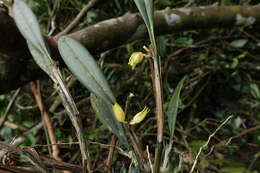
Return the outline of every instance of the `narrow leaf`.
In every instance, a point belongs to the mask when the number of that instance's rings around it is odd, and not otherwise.
[[[154,47],[155,51],[156,52],[157,52],[157,48],[154,35],[154,7],[153,0],[134,0],[135,3],[145,23],[148,30],[149,36],[151,42],[153,47]],[[158,53],[154,53],[156,54]]]
[[[15,0],[13,7],[13,14],[15,22],[18,28],[22,34],[25,38],[27,40],[37,49],[43,53],[45,53],[47,57],[50,57],[41,32],[40,27],[34,14],[30,8],[21,0]]]
[[[182,88],[184,82],[186,78],[186,76],[184,76],[184,78],[180,81],[175,89],[175,90],[168,106],[168,122],[170,133],[171,140],[174,134],[175,125],[176,121],[177,114],[179,103],[180,96],[180,92]]]
[[[120,122],[116,120],[112,109],[112,105],[106,102],[105,102],[101,99],[93,94],[90,95],[91,104],[98,118],[111,132],[115,134],[124,145],[128,148],[129,145],[127,140],[126,137],[125,132]]]
[[[35,47],[29,42],[27,42],[28,46],[29,49],[35,61],[40,67],[42,69],[51,77],[52,75],[51,76],[51,71],[52,67],[50,59],[45,55],[47,54],[44,54]]]
[[[149,27],[152,32],[153,32],[154,26],[154,7],[153,0],[144,0],[146,9],[146,13],[149,21]]]
[[[90,53],[77,41],[71,38],[64,36],[63,36],[59,39],[58,44],[58,48],[61,55],[66,64],[79,81],[92,92],[99,97],[105,101],[109,103],[114,104],[116,101],[110,88],[107,81],[104,76],[102,72],[94,59]]]
[[[149,23],[149,26],[147,26],[149,33],[150,40],[156,52],[157,50],[157,48],[154,35],[154,7],[153,0],[144,0],[145,4],[146,12]]]
[[[144,2],[144,0],[134,0],[135,3],[143,19],[145,23],[147,28],[150,29],[150,25],[146,10],[146,6]]]

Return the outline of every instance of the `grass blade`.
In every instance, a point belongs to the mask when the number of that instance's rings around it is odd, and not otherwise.
[[[182,80],[178,83],[177,87],[176,87],[172,97],[171,98],[170,102],[168,106],[168,122],[170,133],[170,139],[172,139],[173,138],[175,126],[177,114],[179,104],[180,96],[180,92],[183,86],[183,84],[186,78],[186,76],[184,76]]]

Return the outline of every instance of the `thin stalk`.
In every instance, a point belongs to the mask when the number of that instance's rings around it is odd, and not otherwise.
[[[89,155],[87,147],[87,142],[83,134],[82,121],[81,123],[80,116],[79,111],[78,111],[75,103],[70,94],[70,93],[62,80],[60,73],[58,69],[59,68],[53,68],[53,71],[52,76],[54,80],[57,85],[58,92],[60,96],[66,111],[69,116],[76,131],[76,134],[79,142],[81,154],[82,154],[82,158],[83,170],[85,170],[86,166],[89,173],[92,172],[90,168],[90,162]],[[85,163],[87,163],[87,164],[85,167]]]
[[[35,82],[30,82],[30,86],[35,98],[35,100],[40,110],[43,122],[44,122],[44,126],[46,134],[47,140],[49,139],[51,143],[52,144],[56,144],[57,142],[56,138],[52,124],[50,117],[46,109],[45,105],[42,101],[40,90],[38,86],[37,86]],[[52,145],[52,154],[54,159],[61,161],[61,159],[59,156],[59,146],[57,145]]]
[[[13,105],[13,104],[17,97],[20,91],[20,88],[18,88],[15,92],[15,94],[14,94],[9,102],[7,107],[5,111],[3,116],[1,117],[0,122],[0,129],[1,129],[7,118],[7,116]]]
[[[157,145],[155,153],[155,154],[154,173],[159,173],[160,165],[161,158],[163,145],[162,146],[163,136],[164,119],[163,110],[163,95],[161,81],[161,75],[159,59],[158,57],[156,48],[152,48],[151,55],[152,53],[153,63],[153,73],[154,83],[153,81],[155,94],[156,108],[157,126]]]
[[[132,145],[128,147],[128,151],[134,151],[134,157],[131,157],[132,161],[133,161],[135,166],[136,166],[138,173],[139,171],[139,170],[144,164],[145,166],[145,161],[144,157],[142,153],[142,150],[139,143],[135,139],[135,138],[132,133],[130,129],[127,125],[124,124],[123,126],[129,138]]]
[[[116,141],[116,138],[114,134],[111,139],[109,150],[109,152],[106,163],[106,168],[105,168],[107,173],[111,172],[110,171],[110,169],[112,162],[114,153]]]

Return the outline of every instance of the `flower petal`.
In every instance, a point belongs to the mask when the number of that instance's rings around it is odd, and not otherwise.
[[[133,53],[132,54],[129,60],[129,61],[128,65],[129,64],[132,68],[133,71],[135,67],[138,63],[142,62],[143,58],[143,57],[146,55],[141,52],[135,52]]]
[[[125,114],[123,110],[118,103],[115,103],[112,107],[114,114],[117,120],[120,122],[126,123],[125,120]]]
[[[146,107],[141,111],[142,112],[137,113],[134,117],[130,122],[129,124],[132,125],[140,123],[147,115],[149,113],[150,109]]]

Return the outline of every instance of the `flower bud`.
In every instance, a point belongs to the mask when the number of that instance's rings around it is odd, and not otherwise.
[[[145,107],[141,112],[137,113],[134,117],[130,122],[130,125],[132,125],[140,123],[146,116],[148,114],[150,110],[149,108]]]
[[[128,63],[132,68],[133,71],[135,67],[138,63],[142,62],[143,58],[143,57],[146,55],[141,52],[136,52],[132,53],[132,54],[130,58]]]
[[[125,120],[125,114],[123,110],[118,103],[115,103],[112,107],[114,114],[116,119],[120,122],[126,123]]]

